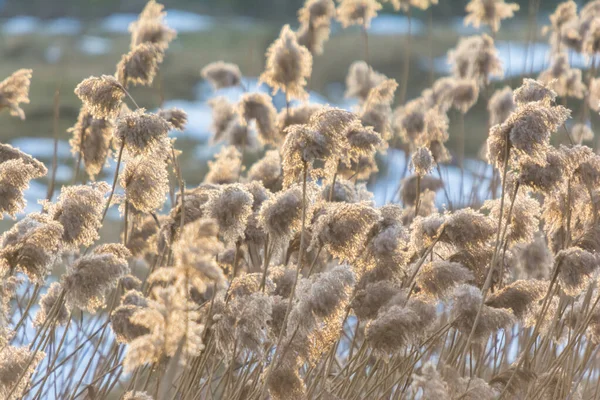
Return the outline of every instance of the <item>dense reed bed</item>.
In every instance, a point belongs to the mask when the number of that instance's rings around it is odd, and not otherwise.
[[[405,62],[402,83],[388,78],[368,65],[368,26],[383,5],[374,0],[308,0],[298,13],[300,26],[296,32],[286,25],[266,53],[266,67],[259,80],[284,96],[287,104],[278,111],[270,94],[250,91],[238,66],[220,61],[203,67],[200,75],[218,89],[240,86],[245,92],[236,104],[219,95],[209,101],[213,111],[213,141],[222,145],[201,185],[189,188],[182,177],[178,145],[169,132],[185,129],[187,114],[181,109],[145,110],[128,90],[135,85],[152,86],[176,32],[165,25],[163,6],[151,0],[131,27],[131,49],[117,64],[115,75],[89,76],[74,89],[83,106],[70,132],[75,172],[73,185],[62,187],[54,199],[55,169],[6,144],[0,144],[0,216],[20,217],[0,238],[0,399],[9,399],[431,399],[600,399],[600,290],[597,283],[600,260],[600,156],[584,143],[595,139],[589,123],[600,108],[600,78],[596,78],[600,39],[600,0],[589,2],[579,11],[572,0],[559,5],[544,30],[552,47],[550,67],[534,79],[524,78],[517,88],[497,84],[504,71],[493,41],[502,21],[513,16],[519,6],[499,0],[471,0],[464,22],[491,32],[462,38],[447,54],[453,75],[439,78],[419,97],[405,101],[410,61]],[[352,111],[307,102],[313,58],[329,51],[327,42],[334,17],[344,26],[360,25],[365,61],[357,61],[348,69],[346,95],[358,102]],[[465,198],[453,205],[448,194],[458,189],[441,179],[441,166],[453,161],[462,168],[465,160],[463,136],[447,149],[449,124],[464,124],[464,116],[479,101],[487,104],[489,125],[480,129],[488,137],[482,155],[494,173],[474,184],[488,188],[488,198],[482,205]],[[392,202],[377,208],[364,182],[377,173],[376,156],[392,148],[403,150],[410,162]],[[32,71],[22,69],[0,83],[0,110],[24,119]],[[47,199],[40,199],[41,211],[24,215],[24,191],[31,181],[47,174],[51,177]],[[438,0],[390,0],[399,12],[432,8]],[[121,236],[100,239],[100,227],[117,217]],[[587,55],[590,68],[584,72],[569,65],[571,53]],[[95,180],[109,164],[114,177],[107,182]],[[262,157],[248,167],[249,152]],[[435,201],[438,192],[448,199],[443,206]],[[567,99],[578,108],[567,109]]]

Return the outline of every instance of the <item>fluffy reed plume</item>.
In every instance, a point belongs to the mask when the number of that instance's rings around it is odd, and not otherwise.
[[[504,199],[505,204],[509,204],[512,210],[509,221],[508,213],[503,213],[502,225],[507,226],[506,241],[510,247],[518,243],[528,243],[532,241],[539,228],[540,223],[539,219],[541,210],[539,201],[522,192],[515,197],[507,194]],[[489,211],[490,218],[497,221],[500,217],[500,199],[494,200],[487,200],[481,208]]]
[[[282,171],[281,158],[278,150],[270,150],[266,152],[264,157],[256,162],[252,166],[248,171],[248,179],[251,181],[260,181],[265,187],[275,193],[281,189],[282,181]]]
[[[457,79],[452,92],[452,106],[464,114],[472,107],[474,106],[478,99],[479,95],[479,87],[474,79]]]
[[[435,307],[434,305],[415,298],[411,298],[403,305],[401,305],[406,298],[406,294],[401,292],[398,296],[396,303],[392,300],[390,305],[384,309],[380,310],[376,318],[368,322],[365,329],[365,339],[372,347],[377,354],[387,354],[402,350],[408,345],[418,343],[419,339],[426,335],[426,330],[432,325],[435,320]]]
[[[536,386],[540,391],[540,395],[544,398],[554,398],[552,399],[568,398],[576,400],[583,400],[582,390],[581,386],[577,387],[575,385],[575,381],[569,382],[565,376],[565,371],[561,369],[554,372],[550,371],[540,375],[537,380],[540,384]]]
[[[546,279],[549,277],[551,268],[553,264],[553,256],[543,236],[539,235],[530,243],[517,245],[513,250],[516,254],[516,274],[519,279]]]
[[[212,140],[215,142],[219,142],[225,138],[228,131],[228,128],[231,123],[237,120],[238,116],[234,105],[228,101],[225,97],[220,96],[210,99],[208,103],[212,110],[212,121],[210,129],[213,136]]]
[[[409,11],[410,7],[416,7],[422,10],[427,10],[430,6],[438,4],[438,0],[385,0],[382,2],[390,2],[395,10],[397,11],[401,10],[405,12]]]
[[[220,229],[220,232],[226,243],[232,244],[240,240],[243,236],[248,219],[252,212],[253,198],[252,194],[241,184],[230,184],[211,194],[204,206],[205,213],[209,217],[215,219]]]
[[[69,142],[71,146],[71,151],[73,155],[81,154],[81,158],[84,162],[85,170],[92,180],[98,175],[104,166],[110,153],[110,144],[114,127],[112,120],[103,118],[99,119],[93,117],[91,113],[84,107],[80,111],[76,124],[67,131],[73,135]]]
[[[426,124],[426,110],[423,98],[418,98],[407,103],[406,105],[398,107],[394,112],[394,127],[399,137],[406,143],[417,145],[424,143],[426,140],[425,134]]]
[[[448,52],[448,62],[452,67],[453,74],[456,78],[469,79],[474,79],[480,84],[487,84],[492,76],[502,77],[503,73],[502,64],[497,51],[494,45],[494,40],[489,36],[484,34],[480,36],[472,36],[460,39],[456,48]]]
[[[300,230],[302,213],[302,188],[296,184],[276,193],[269,199],[263,203],[259,213],[259,223],[270,236],[274,239],[289,239],[292,235]],[[312,197],[311,191],[308,191],[308,199]],[[308,204],[312,204],[309,199]]]
[[[321,356],[329,351],[336,341],[343,322],[344,313],[354,282],[354,275],[349,265],[340,265],[331,270],[312,277],[312,279],[303,279],[298,285],[298,302],[290,314],[287,329],[288,334],[293,336],[290,340],[290,346],[296,344],[303,347],[296,350],[299,359],[306,359],[310,363],[316,363]]]
[[[150,0],[147,4],[137,20],[129,25],[129,31],[131,34],[131,49],[143,43],[150,43],[155,44],[164,49],[168,47],[170,42],[176,38],[176,32],[164,24],[164,18],[167,14],[163,10],[164,6],[154,0]]]
[[[138,324],[136,320],[132,318],[137,311],[147,307],[148,303],[147,299],[139,292],[132,290],[125,293],[121,300],[121,305],[115,308],[115,309],[110,316],[111,327],[119,343],[129,343],[136,338],[149,333],[150,332],[148,328],[142,325]]]
[[[435,297],[441,297],[449,292],[448,291],[458,284],[467,282],[473,280],[473,273],[459,263],[444,261],[433,261],[423,266],[416,277],[416,284],[423,293]]]
[[[312,71],[312,56],[307,48],[298,44],[296,36],[289,26],[285,25],[281,31],[279,38],[269,47],[266,53],[267,61],[265,70],[260,77],[260,81],[270,85],[274,94],[280,90],[284,91],[287,99],[305,99],[308,95],[304,88]]]
[[[350,98],[357,98],[361,103],[366,101],[371,90],[387,79],[386,76],[375,71],[364,61],[354,61],[350,67],[346,79],[346,88],[345,97]]]
[[[324,161],[324,168],[313,168],[312,176],[332,176],[337,169],[339,163],[346,155],[348,144],[346,135],[356,118],[353,113],[335,108],[324,107],[312,115],[308,124],[304,125],[293,125],[288,128],[286,138],[282,148],[282,164],[284,179],[284,187],[287,187],[300,179],[305,166],[312,166],[315,161]]]
[[[431,152],[428,148],[424,147],[418,147],[412,155],[411,160],[410,168],[417,176],[422,177],[426,175],[431,172],[435,164],[435,161]]]
[[[353,182],[343,179],[337,179],[333,188],[331,183],[324,186],[321,192],[321,196],[324,201],[339,202],[352,203],[372,201],[372,195],[366,188],[364,184],[355,185]],[[331,199],[329,199],[330,193],[331,195]]]
[[[357,258],[364,249],[366,237],[373,225],[377,222],[380,217],[379,213],[369,205],[362,203],[356,203],[352,204],[344,203],[330,203],[325,206],[325,213],[317,218],[316,222],[313,225],[313,234],[311,242],[311,248],[318,248],[325,247],[332,256],[342,261],[346,261],[351,262]]]
[[[544,166],[540,166],[536,161],[527,159],[520,163],[520,170],[518,179],[519,183],[539,192],[549,194],[563,186],[565,182],[564,177],[562,173],[567,166],[567,162],[563,154],[555,149],[550,148],[545,157],[545,162]]]
[[[116,77],[122,86],[126,87],[131,83],[135,85],[142,85],[151,86],[158,69],[158,65],[163,62],[164,52],[163,48],[159,45],[151,43],[141,43],[132,49],[129,53],[125,54],[117,65]]]
[[[25,273],[31,281],[42,284],[50,273],[62,245],[63,233],[63,226],[58,222],[54,221],[45,214],[31,213],[17,223],[10,229],[3,233],[0,239],[0,271],[4,276],[17,272]]]
[[[361,123],[366,127],[371,127],[386,140],[390,139],[392,135],[392,129],[391,125],[392,111],[391,105],[394,99],[394,93],[398,86],[397,82],[393,79],[387,79],[371,90],[367,99],[363,106],[360,115]]]
[[[372,127],[365,127],[358,121],[355,122],[347,132],[346,136],[349,146],[349,157],[351,161],[358,163],[362,157],[373,157],[377,150],[382,149],[385,145],[380,134],[375,131]]]
[[[324,48],[324,44],[329,38],[331,30],[330,21],[320,20],[322,21],[312,25],[308,24],[302,24],[296,34],[297,38],[298,44],[307,48],[313,56],[323,54]]]
[[[572,97],[580,99],[584,97],[586,91],[586,87],[582,80],[582,71],[579,69],[571,68],[566,54],[556,54],[551,64],[547,70],[541,72],[538,79],[542,83],[550,89],[554,90],[560,97]]]
[[[335,15],[335,5],[333,0],[307,0],[302,8],[298,12],[298,18],[301,24],[297,34],[297,39],[299,44],[305,46],[314,55],[318,55],[323,53],[323,45],[329,38],[331,27],[331,20]]]
[[[460,331],[467,334],[471,332],[480,305],[482,301],[482,294],[479,289],[470,285],[464,284],[457,287],[453,294],[453,304],[451,312],[454,326]],[[473,337],[474,341],[486,341],[489,335],[501,329],[511,326],[514,322],[514,316],[511,311],[503,308],[494,308],[484,305],[477,325]]]
[[[539,306],[538,302],[542,300],[546,294],[549,285],[547,281],[529,280],[518,280],[506,286],[497,292],[493,293],[486,299],[485,304],[491,307],[501,309],[510,309],[516,317],[522,320],[528,318],[533,309]]]
[[[357,290],[351,302],[351,306],[356,316],[362,320],[368,320],[376,318],[379,311],[394,296],[401,290],[398,284],[384,280],[366,284],[364,288]]]
[[[14,336],[14,330],[11,326],[10,322],[11,314],[11,303],[22,280],[20,277],[14,276],[7,276],[5,273],[0,285],[0,346],[5,347]]]
[[[489,86],[503,71],[493,39],[485,35],[463,38],[449,55],[453,74],[434,80],[423,90],[415,80],[408,89],[415,97],[391,111],[397,84],[359,60],[349,68],[346,95],[358,103],[352,112],[309,102],[289,104],[306,90],[312,55],[322,52],[338,4],[341,18],[365,27],[381,6],[374,0],[304,0],[296,33],[285,27],[267,54],[267,73],[275,89],[287,92],[286,107],[277,112],[272,99],[262,93],[245,93],[233,104],[223,96],[209,100],[213,115],[211,144],[226,144],[206,168],[191,172],[167,135],[174,129],[184,131],[187,117],[181,109],[146,111],[132,111],[122,101],[128,84],[149,82],[175,32],[166,27],[163,6],[151,0],[132,27],[132,43],[115,76],[91,77],[76,89],[84,103],[70,134],[78,170],[83,159],[88,176],[95,178],[116,148],[120,166],[109,200],[124,206],[121,223],[105,220],[107,183],[64,187],[56,202],[42,201],[42,212],[22,215],[25,187],[48,171],[42,163],[13,147],[0,144],[0,212],[19,215],[17,222],[1,221],[0,264],[0,398],[107,397],[134,399],[203,397],[296,399],[395,398],[484,400],[502,398],[593,398],[598,370],[594,357],[600,336],[598,273],[600,242],[600,156],[582,142],[593,139],[600,98],[596,54],[600,48],[600,0],[589,1],[578,14],[575,2],[564,2],[550,18],[550,65],[537,80],[525,79],[519,88]],[[492,168],[469,162],[464,172],[469,187],[457,201],[438,212],[435,193],[443,187],[454,193],[455,171],[440,164],[450,162],[449,129],[462,125],[472,130],[488,126],[487,151]],[[494,35],[502,19],[516,8],[506,0],[470,0],[466,23],[489,24]],[[239,67],[221,62],[207,65],[201,73],[216,89],[238,85],[245,92]],[[390,7],[410,13],[429,8],[435,0],[388,0]],[[401,183],[394,197],[389,181],[370,179],[385,158],[383,173]],[[412,170],[395,170],[398,149],[411,156]],[[590,59],[585,79],[574,63],[582,54]],[[6,83],[1,83],[0,107],[15,111],[5,100]],[[567,99],[578,119],[568,124]],[[37,183],[25,196],[39,192]],[[431,176],[437,163],[440,178]],[[337,65],[335,55],[324,62]]]
[[[335,3],[331,0],[306,0],[303,7],[298,11],[298,19],[300,23],[307,24],[311,23],[316,24],[321,20],[328,20],[332,18],[335,14]]]
[[[527,368],[520,368],[517,366],[511,366],[493,377],[489,382],[489,385],[494,389],[498,391],[504,391],[515,398],[523,397],[526,393],[528,387],[537,378],[536,374]]]
[[[0,221],[5,213],[15,218],[17,213],[21,212],[26,207],[26,201],[23,193],[29,186],[30,181],[46,174],[45,168],[42,170],[33,164],[28,163],[22,159],[10,159],[0,163]]]
[[[555,268],[559,269],[558,277],[565,294],[572,296],[576,296],[586,289],[588,283],[593,279],[592,275],[598,265],[597,256],[587,251],[574,247],[560,251],[556,256],[555,263]]]
[[[175,287],[171,286],[166,288],[155,288],[152,292],[152,299],[148,299],[148,306],[138,310],[132,315],[137,324],[148,329],[149,333],[137,337],[130,342],[122,366],[128,371],[145,364],[159,361],[163,357],[173,357],[178,353],[180,362],[186,364],[190,358],[198,355],[203,350],[202,335],[205,326],[198,323],[199,313]]]
[[[176,108],[172,108],[168,109],[160,109],[156,114],[171,124],[172,128],[183,132],[184,131],[188,121],[187,113],[183,110]]]
[[[63,290],[63,286],[57,282],[53,282],[49,287],[46,293],[39,300],[40,308],[34,318],[34,325],[39,327],[44,324],[52,312],[54,315],[54,320],[58,325],[62,325],[66,324],[70,316],[70,314],[64,302],[56,303],[61,300],[61,294]]]
[[[218,190],[218,186],[211,184],[202,184],[191,190],[186,190],[184,194],[185,202],[181,202],[181,198],[176,198],[176,205],[171,210],[165,222],[161,224],[160,230],[157,236],[157,249],[159,253],[165,250],[165,246],[169,245],[179,238],[181,234],[181,228],[203,217],[204,213],[203,207],[210,197],[212,192]]]
[[[455,85],[456,79],[455,77],[443,77],[436,80],[433,84],[431,88],[426,89],[422,92],[422,96],[424,103],[428,108],[437,107],[441,112],[445,112],[452,106],[452,92]]]
[[[528,103],[541,101],[550,102],[556,101],[557,93],[541,82],[533,79],[524,78],[522,86],[518,88],[514,92],[514,99],[518,106]]]
[[[283,366],[273,370],[269,377],[268,385],[270,397],[271,395],[274,400],[284,400],[301,399],[306,396],[306,385],[298,373],[297,369],[289,366]]]
[[[10,115],[18,117],[23,120],[25,119],[25,112],[20,108],[19,104],[22,103],[28,104],[30,102],[29,97],[29,91],[32,74],[32,70],[28,69],[21,69],[14,72],[12,75],[0,82],[0,111],[6,108],[10,111]]]
[[[600,79],[592,78],[589,83],[588,89],[588,93],[587,102],[591,110],[598,112],[600,107]]]
[[[144,391],[129,391],[124,395],[122,400],[153,400],[153,397],[146,392]]]
[[[410,206],[415,205],[418,196],[417,183],[417,175],[413,175],[403,179],[401,186],[400,195],[402,202],[405,206]],[[427,191],[432,191],[434,192],[442,188],[442,181],[436,178],[429,176],[424,176],[420,179],[419,188],[420,195]]]
[[[103,119],[101,118],[109,119],[117,117],[121,109],[122,99],[126,95],[123,87],[116,78],[112,76],[103,75],[100,77],[90,77],[82,81],[75,89],[75,93],[82,101],[86,109],[91,113],[94,118]]]
[[[123,171],[120,176],[120,185],[125,189],[125,201],[132,206],[139,212],[150,213],[162,208],[166,199],[166,194],[169,190],[169,182],[167,168],[167,163],[163,156],[157,152],[147,156],[145,155],[137,156],[128,160]]]
[[[471,0],[467,5],[465,9],[468,13],[464,21],[465,25],[472,25],[476,28],[479,28],[481,24],[489,25],[493,32],[498,32],[502,20],[512,18],[515,12],[521,8],[517,3],[507,3],[503,0]]]
[[[215,90],[241,85],[242,75],[239,67],[235,64],[218,61],[209,64],[202,68],[201,73],[202,78],[208,80]]]
[[[126,292],[131,291],[139,291],[141,288],[142,284],[141,280],[136,277],[132,275],[126,275],[120,279],[120,282],[121,286]]]
[[[156,114],[150,113],[146,113],[144,109],[139,109],[135,111],[121,116],[117,120],[114,135],[116,139],[120,142],[131,155],[136,155],[143,154],[147,155],[154,151],[156,146],[160,144],[164,146],[171,125],[163,118]]]
[[[507,146],[522,158],[529,159],[536,164],[545,165],[549,145],[550,134],[563,124],[570,117],[570,111],[564,107],[553,105],[545,90],[543,100],[524,103],[520,102],[524,97],[524,93],[517,90],[514,96],[518,104],[517,108],[504,123],[492,127],[487,141],[488,149],[488,159],[499,168],[503,168],[506,161],[505,156]],[[526,82],[523,90],[527,87],[532,82]],[[535,94],[533,98],[540,98]]]
[[[354,284],[354,274],[348,265],[340,265],[330,271],[322,273],[314,277],[308,286],[306,291],[299,290],[299,303],[296,309],[300,314],[314,314],[314,316],[324,318],[336,313],[340,306],[350,296],[350,291]],[[289,323],[291,327],[302,320],[303,316],[299,316],[297,321],[292,316]],[[288,327],[289,333],[295,330]],[[303,326],[298,329],[307,329]]]
[[[93,185],[88,185],[66,186],[62,188],[56,203],[44,203],[44,211],[54,220],[59,222],[64,228],[63,238],[64,244],[71,247],[84,246],[90,246],[98,237],[98,231],[101,226],[102,213],[106,203],[105,194],[109,192],[110,188],[104,181]]]
[[[255,121],[259,137],[263,143],[272,143],[276,142],[278,133],[276,124],[277,112],[272,103],[272,99],[269,95],[262,93],[249,93],[243,95],[238,105],[238,112],[242,119],[242,123],[246,124],[253,120]]]
[[[226,142],[231,145],[244,149],[248,147],[253,147],[255,139],[251,136],[252,130],[244,123],[243,125],[240,117],[235,108],[225,97],[217,97],[208,101],[212,109],[212,118],[211,131],[213,135],[212,140],[214,143],[221,142]]]
[[[420,369],[419,373],[413,373],[412,378],[411,388],[414,394],[421,390],[423,398],[438,399],[450,399],[449,389],[447,383],[442,378],[440,374],[436,369],[432,362],[426,362]]]
[[[496,90],[490,99],[487,106],[490,117],[490,126],[492,126],[503,123],[515,109],[515,104],[512,89],[508,86],[507,86],[500,90]]]
[[[564,1],[558,4],[554,13],[549,16],[550,22],[550,26],[544,26],[542,30],[542,35],[551,32],[551,36],[550,41],[553,45],[553,49],[556,53],[560,52],[560,47],[561,41],[568,39],[570,35],[569,29],[573,24],[578,25],[577,5],[573,0],[567,0],[569,1]],[[578,39],[575,40],[580,41],[579,33],[577,32]],[[571,32],[572,36],[575,32]]]
[[[101,246],[93,250],[92,254],[82,256],[69,266],[66,274],[62,279],[62,285],[66,293],[67,302],[70,306],[79,308],[93,313],[104,305],[106,295],[111,289],[116,287],[120,278],[130,273],[127,258],[131,256],[130,252],[123,246],[116,243],[109,246]]]
[[[0,394],[1,398],[9,400],[15,400],[21,398],[30,384],[30,380],[37,366],[45,357],[45,353],[41,351],[35,352],[31,351],[28,347],[17,347],[9,345],[3,347],[0,351]]]
[[[341,1],[337,9],[337,18],[344,28],[353,25],[362,25],[364,29],[369,29],[371,20],[377,16],[377,12],[383,7],[376,0],[341,0]]]
[[[214,331],[218,348],[229,361],[245,352],[264,358],[264,347],[268,340],[268,331],[266,327],[270,324],[272,312],[272,297],[262,292],[256,287],[253,293],[249,293],[245,295],[233,295],[230,301],[226,303],[222,298],[215,300],[212,331]],[[245,275],[234,279],[246,279]],[[236,284],[235,280],[231,283],[233,288]],[[257,279],[256,283],[261,282]]]
[[[321,105],[308,103],[304,103],[304,104],[294,107],[280,111],[277,118],[277,124],[279,132],[285,134],[286,128],[292,125],[300,124],[307,124],[309,121],[311,116],[320,109],[323,107]]]
[[[494,399],[498,394],[489,385],[485,380],[475,377],[461,377],[458,371],[448,366],[442,366],[442,372],[444,381],[447,383],[451,398],[460,397],[466,400],[471,400]]]
[[[219,184],[224,184],[233,183],[238,180],[242,166],[241,163],[241,153],[233,146],[226,146],[217,154],[214,161],[208,161],[209,170],[204,179],[204,183]]]
[[[160,225],[166,221],[167,217],[163,216],[158,217],[158,223],[153,217],[148,215],[136,220],[131,229],[128,235],[128,239],[126,245],[131,252],[133,257],[139,258],[143,258],[155,253]]]
[[[0,164],[10,160],[22,160],[25,164],[32,165],[37,171],[40,176],[47,174],[47,169],[44,164],[31,156],[12,146],[7,144],[0,143]]]

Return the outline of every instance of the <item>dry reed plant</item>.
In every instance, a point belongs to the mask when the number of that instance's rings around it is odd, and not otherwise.
[[[69,133],[76,171],[74,184],[62,186],[55,201],[41,199],[42,211],[25,214],[25,189],[48,171],[40,161],[9,145],[0,143],[0,217],[19,218],[0,238],[0,399],[284,399],[600,399],[600,214],[600,156],[584,143],[594,139],[589,118],[599,110],[600,78],[596,76],[596,57],[600,51],[600,0],[590,1],[580,11],[572,0],[560,4],[545,29],[552,51],[549,67],[535,79],[525,78],[519,86],[495,85],[504,72],[494,39],[502,23],[520,8],[503,0],[470,0],[465,24],[488,25],[491,33],[462,38],[448,54],[452,75],[437,79],[419,97],[404,102],[405,86],[394,108],[398,83],[378,72],[365,59],[349,66],[345,95],[358,101],[353,111],[293,100],[306,100],[313,58],[326,52],[333,17],[345,26],[361,25],[367,46],[367,28],[382,6],[377,0],[308,0],[298,14],[300,27],[295,33],[287,24],[266,52],[266,68],[259,80],[286,95],[286,106],[278,108],[269,94],[247,91],[239,66],[221,61],[203,67],[200,74],[216,90],[239,86],[244,92],[236,102],[216,94],[209,102],[212,109],[212,143],[223,143],[199,186],[187,187],[182,174],[182,160],[171,130],[185,131],[188,115],[181,109],[145,110],[128,91],[130,85],[151,85],[177,33],[165,24],[163,5],[151,0],[131,27],[131,48],[118,63],[115,74],[87,78],[74,89],[83,106]],[[444,181],[441,167],[456,158],[464,166],[464,131],[450,147],[449,126],[462,123],[476,103],[485,103],[489,122],[485,156],[493,172],[486,201],[450,203],[449,192],[458,186]],[[376,156],[390,147],[405,150],[407,165],[392,202],[378,207],[366,184],[377,171]],[[32,71],[21,69],[0,83],[0,109],[24,119],[20,105],[27,102]],[[388,0],[395,10],[428,9],[438,0]],[[587,73],[570,65],[571,52],[585,53],[592,66]],[[115,219],[121,235],[100,243],[100,229]],[[566,100],[583,108],[573,122]],[[115,165],[108,183],[101,180],[106,163]],[[440,210],[434,198],[443,189],[448,203]],[[248,151],[263,153],[248,167]]]

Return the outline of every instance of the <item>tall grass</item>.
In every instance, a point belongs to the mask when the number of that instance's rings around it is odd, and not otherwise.
[[[600,399],[599,216],[600,156],[582,142],[594,140],[590,119],[599,110],[596,56],[600,49],[600,0],[592,1],[579,11],[571,0],[559,5],[545,30],[552,48],[550,68],[516,88],[494,82],[504,71],[493,40],[503,22],[519,9],[501,0],[471,0],[465,23],[489,26],[491,33],[462,38],[448,56],[453,74],[438,79],[417,98],[404,102],[410,57],[406,54],[400,104],[392,109],[398,84],[368,65],[368,26],[382,6],[374,0],[307,0],[299,15],[300,28],[295,32],[287,24],[266,53],[266,69],[259,79],[286,96],[286,106],[277,111],[269,94],[250,92],[237,65],[220,61],[203,67],[201,74],[216,90],[239,86],[244,93],[237,103],[216,95],[211,101],[213,142],[223,144],[200,186],[186,186],[177,143],[170,135],[173,130],[185,131],[188,115],[181,109],[148,110],[129,91],[132,85],[151,86],[177,32],[165,25],[163,6],[151,0],[131,27],[131,49],[118,63],[115,74],[87,78],[74,89],[83,106],[69,133],[75,168],[73,186],[63,186],[55,200],[56,155],[52,166],[47,198],[41,201],[41,211],[24,215],[26,187],[49,171],[42,163],[10,145],[0,144],[0,213],[19,219],[0,239],[0,399],[9,399],[372,399]],[[346,26],[361,25],[366,61],[355,61],[348,72],[346,94],[358,103],[351,111],[306,102],[314,57],[336,51],[326,47],[333,17]],[[484,157],[495,173],[473,184],[487,185],[489,198],[480,205],[464,194],[461,178],[457,204],[449,204],[455,187],[444,181],[441,167],[456,157],[464,169],[464,136],[449,150],[449,125],[464,125],[464,117],[477,102],[486,102],[489,122]],[[409,161],[391,203],[377,207],[365,183],[377,175],[375,156],[391,148],[403,149]],[[0,84],[0,108],[25,119],[21,104],[29,102],[30,70],[19,70]],[[438,1],[391,0],[395,10],[428,9]],[[591,68],[585,73],[569,64],[575,51],[588,56]],[[99,229],[116,219],[121,236],[100,239]],[[95,181],[107,165],[115,165],[111,182]],[[435,193],[443,190],[447,203],[439,210]],[[263,155],[246,167],[248,153]],[[60,100],[57,89],[54,122],[58,119]],[[569,145],[551,145],[552,134]]]

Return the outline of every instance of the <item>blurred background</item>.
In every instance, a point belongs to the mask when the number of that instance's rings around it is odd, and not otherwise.
[[[59,137],[57,187],[72,183],[74,159],[70,152],[68,128],[75,123],[81,104],[72,91],[81,80],[91,75],[113,74],[117,63],[129,47],[128,26],[145,6],[146,0],[0,0],[0,81],[19,68],[33,68],[29,105],[22,105],[27,117],[24,122],[0,113],[0,141],[10,143],[50,165],[53,153],[53,134]],[[179,107],[188,112],[190,120],[186,131],[178,136],[177,147],[183,150],[183,175],[188,185],[199,184],[206,170],[206,161],[218,150],[209,144],[210,109],[205,101],[216,94],[198,73],[209,62],[221,60],[238,64],[246,77],[251,90],[268,91],[265,85],[258,87],[256,77],[263,71],[265,50],[278,35],[283,24],[289,23],[295,30],[298,26],[296,15],[304,0],[165,0],[166,23],[178,32],[178,37],[169,48],[153,88],[132,88],[131,92],[141,105],[152,111],[159,107]],[[396,12],[387,3],[369,29],[369,62],[375,69],[400,82],[406,57],[410,57],[410,76],[406,99],[416,97],[438,77],[449,73],[446,57],[447,51],[455,46],[460,36],[489,32],[486,27],[477,30],[462,24],[467,0],[439,0],[439,4],[426,11],[413,10],[411,16]],[[493,82],[485,96],[505,85],[518,86],[524,75],[535,76],[547,66],[549,46],[540,31],[559,0],[520,0],[521,9],[513,19],[503,21],[501,30],[496,36],[496,44],[505,69],[504,79]],[[324,54],[314,57],[312,77],[310,81],[311,101],[351,108],[353,103],[344,98],[345,77],[352,62],[366,57],[360,27],[344,29],[334,21],[330,40],[326,42]],[[466,153],[475,159],[487,136],[487,116],[484,100],[466,115]],[[45,197],[47,181],[41,180],[33,185],[28,193],[29,203],[27,212],[39,208],[35,199]],[[400,160],[397,164],[382,161],[379,171],[393,181],[390,170],[402,168]],[[589,61],[573,57],[572,67],[585,68]],[[459,127],[451,123],[449,148],[453,149],[452,132]],[[113,169],[105,167],[103,179],[110,179]],[[410,27],[412,42],[409,53],[406,46]],[[273,102],[279,107],[284,105],[283,98],[276,97]],[[261,155],[248,155],[249,164]],[[225,93],[234,100],[240,93]]]

